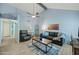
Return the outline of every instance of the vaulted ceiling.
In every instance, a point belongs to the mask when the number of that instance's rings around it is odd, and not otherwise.
[[[9,4],[11,5],[26,12],[31,14],[39,12],[37,13],[39,13],[43,11],[44,11],[44,7],[43,9],[39,4],[35,3],[11,3],[13,4]],[[52,9],[58,9],[71,10],[79,10],[79,3],[41,3],[46,7]]]
[[[10,4],[13,6],[19,9],[21,9],[21,10],[31,14],[34,14],[38,12],[39,13],[43,11],[44,9],[37,4],[33,3],[13,3],[15,4]]]

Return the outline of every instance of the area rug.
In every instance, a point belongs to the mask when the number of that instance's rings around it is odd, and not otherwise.
[[[52,44],[52,47],[47,54],[42,51],[33,45],[32,44],[31,42],[29,45],[28,43],[28,48],[30,48],[31,49],[33,54],[36,55],[58,55],[58,53],[60,49],[59,47],[58,47],[54,44]],[[42,48],[45,49],[45,46],[44,45],[36,44],[38,45]],[[49,48],[48,47],[48,49],[49,49]]]

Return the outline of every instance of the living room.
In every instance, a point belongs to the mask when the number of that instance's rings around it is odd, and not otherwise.
[[[22,46],[20,47],[17,48],[18,49],[20,49],[23,45],[24,46],[27,46],[27,49],[24,48],[24,50],[23,49],[22,47],[22,50],[23,52],[21,52],[22,55],[22,53],[24,54],[28,54],[29,49],[31,50],[30,54],[39,55],[47,55],[45,54],[50,55],[73,55],[72,49],[73,51],[72,44],[72,38],[78,40],[79,38],[78,39],[79,33],[78,34],[79,26],[79,19],[78,21],[79,17],[78,18],[79,14],[79,8],[76,6],[79,6],[78,2],[77,4],[73,3],[72,4],[66,3],[68,4],[62,3],[64,4],[58,3],[25,3],[21,4],[20,2],[20,4],[16,3],[12,4],[8,4],[2,3],[4,4],[0,4],[0,9],[1,7],[0,12],[2,14],[8,14],[15,15],[16,18],[17,16],[16,20],[17,22],[15,30],[16,29],[15,37],[16,35],[15,39],[17,43],[12,43],[14,44],[12,45],[17,44],[17,46],[16,45],[15,50],[16,48],[18,46]],[[11,52],[9,53],[4,53],[2,54],[20,54],[20,53],[15,53],[14,52],[16,51],[13,51],[13,53]],[[3,37],[4,36],[0,35],[1,36],[0,41],[2,41]],[[77,46],[77,52],[73,53],[76,54],[78,54],[79,52],[78,53],[78,48]],[[9,18],[7,17],[3,17],[3,19],[5,18]],[[41,48],[39,48],[39,45],[40,45]],[[0,16],[1,17],[0,22],[2,18],[2,17]],[[42,48],[45,50],[40,49]],[[26,53],[25,50],[27,50],[27,51]],[[53,44],[52,45],[52,46],[49,45]],[[11,50],[12,48],[14,49],[12,46]],[[48,48],[43,48],[45,47],[46,47]],[[1,22],[0,25],[1,27]],[[1,29],[0,32],[1,34]],[[35,40],[38,39],[40,40]],[[36,45],[33,44],[35,43]],[[49,48],[47,47],[50,46]],[[1,50],[2,49],[4,48],[1,48]],[[4,51],[3,52],[6,50],[4,49]],[[75,50],[76,52],[76,49],[74,49]],[[36,46],[37,44],[38,46]],[[12,17],[11,18],[12,20]],[[0,52],[1,52],[2,50]]]

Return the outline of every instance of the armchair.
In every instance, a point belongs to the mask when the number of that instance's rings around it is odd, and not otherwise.
[[[31,35],[27,33],[29,32],[26,30],[20,30],[20,42],[26,41],[31,39]]]

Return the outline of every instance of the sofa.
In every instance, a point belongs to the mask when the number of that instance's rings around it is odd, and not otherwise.
[[[27,30],[20,30],[20,42],[23,42],[31,39],[31,35],[29,34]]]
[[[53,41],[51,42],[60,46],[62,46],[64,42],[64,38],[60,36],[62,35],[59,35],[59,32],[49,32],[47,31],[40,34],[40,40],[42,40],[42,38],[45,38]]]

